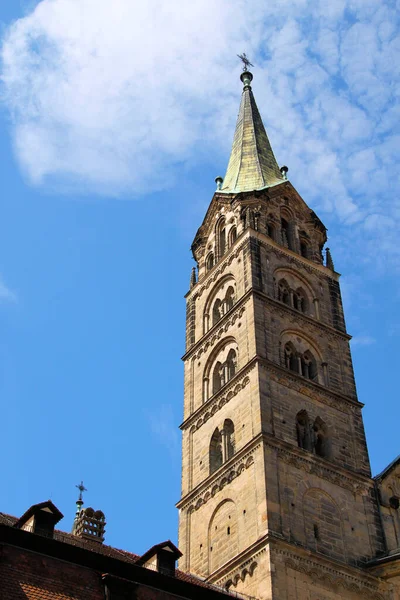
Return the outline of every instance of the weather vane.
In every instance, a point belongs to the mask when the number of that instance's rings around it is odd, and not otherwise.
[[[87,491],[83,484],[83,482],[82,480],[80,484],[75,486],[79,491],[80,492],[79,497],[79,501],[83,501],[82,499],[82,495],[84,491]]]
[[[243,71],[247,71],[249,66],[254,67],[254,66],[249,60],[246,55],[246,53],[244,53],[240,55],[237,55],[241,60],[243,63],[244,64]]]

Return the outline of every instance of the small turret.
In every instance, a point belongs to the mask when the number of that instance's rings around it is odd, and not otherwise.
[[[191,289],[195,286],[197,282],[196,277],[196,270],[194,266],[192,269],[190,281],[190,289]]]
[[[327,267],[333,271],[335,270],[333,261],[330,250],[329,248],[326,248],[326,267]]]

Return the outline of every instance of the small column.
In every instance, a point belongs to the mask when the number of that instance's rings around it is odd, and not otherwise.
[[[209,378],[205,377],[203,381],[203,402],[205,402],[208,400],[209,396]]]
[[[225,429],[222,429],[221,433],[222,443],[222,462],[225,463],[228,459],[228,458],[227,437]]]
[[[325,362],[322,363],[322,367],[323,375],[324,385],[327,386],[329,385],[328,366],[329,365]]]
[[[302,364],[301,357],[299,356],[297,357],[298,363],[298,373],[301,375],[303,375]]]
[[[294,294],[292,289],[291,288],[289,292],[290,300],[290,305],[293,309],[294,307]]]
[[[319,304],[319,300],[318,298],[314,298],[313,300],[315,316],[319,321],[320,319],[320,313]]]

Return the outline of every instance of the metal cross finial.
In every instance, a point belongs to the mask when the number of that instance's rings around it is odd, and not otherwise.
[[[246,55],[246,53],[244,53],[240,55],[237,55],[242,61],[244,65],[243,70],[246,71],[247,71],[249,66],[253,67],[254,66],[249,60]]]
[[[75,486],[79,489],[80,494],[79,495],[79,501],[83,501],[82,499],[82,495],[84,491],[87,491],[83,484],[83,481],[80,481],[82,482],[78,485]]]

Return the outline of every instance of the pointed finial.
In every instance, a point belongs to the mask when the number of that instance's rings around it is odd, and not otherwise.
[[[196,278],[196,270],[194,266],[192,269],[190,283],[190,289],[192,289],[196,284],[197,283]]]
[[[84,503],[82,495],[82,493],[88,490],[84,487],[83,481],[82,480],[80,484],[75,486],[79,491],[79,496],[77,501],[76,502],[76,511],[73,525],[72,529],[72,533],[74,534],[76,530],[76,526],[78,518]]]
[[[244,89],[249,89],[253,76],[251,72],[249,72],[248,67],[250,66],[254,66],[249,60],[244,52],[243,54],[239,55],[237,55],[243,63],[243,71],[241,75],[240,74],[240,78],[244,85]]]
[[[336,270],[334,268],[334,265],[330,250],[329,248],[326,248],[326,266],[332,270],[332,271]]]
[[[215,180],[217,187],[217,191],[221,189],[223,182],[223,178],[220,176],[219,176],[215,178]]]

